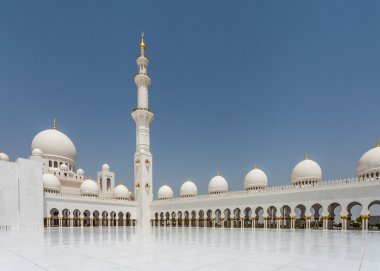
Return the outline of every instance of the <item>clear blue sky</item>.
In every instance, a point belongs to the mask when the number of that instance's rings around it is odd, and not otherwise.
[[[380,135],[379,117],[380,83],[380,1],[282,1],[98,1],[1,1],[0,6],[0,74],[1,111],[0,148],[13,158],[30,156],[30,142],[37,132],[51,127],[53,118],[57,117],[58,127],[75,142],[78,152],[78,167],[84,168],[87,175],[94,175],[106,161],[116,173],[117,182],[124,182],[131,188],[133,179],[133,156],[135,148],[135,126],[129,112],[136,106],[136,89],[133,78],[137,70],[135,59],[138,54],[139,34],[145,31],[152,83],[150,90],[150,105],[156,116],[151,131],[155,190],[166,181],[172,186],[176,194],[186,177],[192,177],[202,194],[206,192],[209,179],[219,170],[228,179],[231,190],[241,190],[245,175],[255,163],[268,174],[270,185],[289,184],[292,167],[307,153],[322,166],[324,180],[354,176],[357,159],[372,146]]]

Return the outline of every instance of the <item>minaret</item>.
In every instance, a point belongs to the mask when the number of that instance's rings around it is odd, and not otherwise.
[[[136,151],[134,157],[134,175],[135,195],[135,199],[137,202],[137,224],[140,226],[146,226],[150,225],[150,203],[153,199],[152,190],[152,155],[150,151],[150,124],[153,120],[154,115],[150,110],[148,104],[148,87],[150,86],[151,80],[147,74],[148,60],[145,56],[145,50],[146,46],[144,42],[144,33],[142,33],[140,47],[140,56],[137,57],[138,72],[134,79],[137,88],[138,96],[138,106],[132,111],[132,116],[136,124]]]

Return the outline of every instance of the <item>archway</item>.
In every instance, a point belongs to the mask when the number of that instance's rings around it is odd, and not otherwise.
[[[102,226],[108,226],[108,212],[104,211],[102,213]]]
[[[164,214],[162,211],[160,214],[160,226],[163,227],[164,225]]]
[[[126,226],[131,226],[131,215],[128,211],[126,214]],[[158,222],[158,213],[156,213],[155,216],[156,221]]]
[[[196,212],[194,209],[191,213],[191,227],[195,227],[197,226],[196,219],[197,221],[196,216]]]
[[[62,227],[70,227],[70,220],[69,215],[70,217],[70,211],[68,209],[64,209],[62,212]]]
[[[154,222],[154,226],[156,226],[156,228],[159,224],[159,216],[157,212],[156,212],[154,216],[155,216]],[[127,219],[127,226],[129,226],[128,220],[128,216]]]
[[[221,210],[219,209],[218,208],[215,212],[215,227],[221,227],[222,225],[221,214]]]
[[[228,208],[226,209],[225,209],[223,213],[224,215],[224,227],[229,228],[231,227],[231,212],[229,208]]]
[[[352,230],[361,230],[362,228],[361,212],[363,208],[362,209],[362,205],[358,202],[350,202],[347,207],[347,211],[348,213],[346,218],[347,220],[347,229]]]
[[[91,214],[89,210],[85,210],[83,213],[83,226],[85,227],[89,227],[91,224],[90,218]]]
[[[291,218],[290,213],[291,215],[291,210],[290,206],[286,205],[285,205],[281,207],[280,211],[282,219],[280,227],[284,229],[290,229],[291,227]]]
[[[368,205],[369,215],[370,213],[368,220],[368,229],[371,230],[376,231],[380,230],[380,200],[377,200],[372,202]]]
[[[176,215],[174,211],[171,213],[171,217],[172,221],[170,222],[172,222],[171,225],[172,227],[176,227]]]
[[[120,211],[118,214],[118,226],[124,226],[124,216],[123,212]]]
[[[177,221],[177,225],[180,227],[184,226],[183,225],[182,217],[182,213],[180,210],[177,214],[178,218]]]
[[[306,209],[305,205],[301,204],[300,204],[296,206],[294,212],[295,210],[296,215],[295,226],[296,229],[305,229],[306,227],[306,218],[305,213],[306,215]]]
[[[171,222],[170,224],[170,214],[171,213],[167,212],[165,214],[165,224],[166,226],[170,226]]]
[[[277,208],[273,206],[270,206],[267,210],[267,228],[269,229],[276,228],[276,224]]]
[[[204,227],[204,211],[202,210],[200,210],[198,214],[199,214],[199,222],[198,226],[200,227]]]
[[[112,211],[110,214],[110,226],[116,226],[116,212]]]
[[[335,202],[329,205],[327,209],[328,211],[328,215],[327,228],[330,230],[337,229],[341,229],[341,220],[340,215],[342,208],[340,204]]]
[[[95,210],[93,213],[93,226],[95,227],[99,226],[99,218],[100,214],[99,211]]]
[[[321,204],[317,203],[316,203],[312,205],[310,209],[312,215],[311,220],[311,229],[322,229],[323,227],[323,222],[321,218],[322,216],[323,208]]]
[[[206,215],[206,227],[213,227],[212,216],[212,210],[208,209],[210,210],[207,210]]]
[[[254,218],[254,227],[257,228],[263,228],[264,226],[264,208],[260,206],[255,209]]]
[[[81,225],[80,217],[81,213],[78,209],[75,209],[73,212],[73,226],[76,227],[80,227]]]
[[[50,216],[51,214],[50,221],[50,227],[59,227],[59,211],[55,208],[54,208],[50,210]]]
[[[233,223],[233,227],[235,228],[239,228],[241,227],[241,223],[240,218],[241,212],[240,208],[235,208],[233,212],[234,216]]]
[[[185,227],[189,227],[190,223],[189,222],[189,211],[185,211],[184,214],[184,225]]]

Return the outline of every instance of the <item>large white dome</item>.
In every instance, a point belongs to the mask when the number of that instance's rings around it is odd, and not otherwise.
[[[64,134],[56,129],[49,129],[41,132],[36,135],[33,140],[31,146],[32,151],[37,148],[41,150],[45,157],[50,157],[65,158],[71,160],[74,164],[76,160],[76,149],[74,143]]]
[[[0,161],[9,161],[9,159],[8,155],[3,152],[0,152]]]
[[[217,174],[217,175],[213,177],[210,181],[208,185],[208,192],[209,194],[214,193],[223,193],[228,191],[228,184],[225,178]]]
[[[121,184],[115,187],[113,193],[114,197],[118,199],[129,199],[130,194],[128,189],[125,185]]]
[[[97,183],[95,181],[88,179],[81,184],[80,189],[82,195],[88,195],[97,196],[99,191]]]
[[[357,164],[357,176],[360,177],[377,177],[376,174],[378,175],[380,171],[380,145],[378,142],[375,147],[369,150],[364,154],[362,155]]]
[[[320,167],[315,161],[308,159],[307,155],[306,155],[304,160],[298,163],[294,168],[292,172],[291,179],[292,184],[309,184],[315,182],[319,182],[322,178],[322,171]]]
[[[44,173],[42,177],[43,177],[43,184],[44,190],[59,192],[61,188],[61,184],[58,178],[54,175],[50,173]]]
[[[244,182],[244,189],[263,188],[267,187],[268,183],[268,179],[267,176],[264,171],[261,170],[255,167],[254,169],[249,172],[248,173],[245,177]]]
[[[187,181],[183,183],[180,189],[180,195],[181,197],[185,197],[196,196],[198,194],[198,190],[196,185],[190,180],[187,180]]]
[[[168,185],[164,185],[160,187],[158,191],[158,199],[162,200],[165,199],[169,199],[173,198],[173,191]]]

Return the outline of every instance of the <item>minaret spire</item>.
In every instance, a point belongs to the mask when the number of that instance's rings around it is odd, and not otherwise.
[[[146,46],[144,40],[144,34],[142,31],[140,46],[140,54],[137,58],[136,62],[138,67],[138,72],[134,79],[137,89],[137,107],[132,112],[132,116],[136,124],[136,151],[134,157],[134,173],[135,195],[138,209],[137,214],[137,224],[144,226],[148,226],[150,223],[150,203],[153,199],[152,170],[152,155],[150,151],[150,125],[153,120],[154,116],[152,112],[149,108],[148,97],[148,90],[151,83],[151,80],[147,73],[147,70],[149,62],[147,57],[145,57],[145,52]]]
[[[56,122],[56,118],[54,118],[53,123],[53,129],[56,130],[57,128]]]

